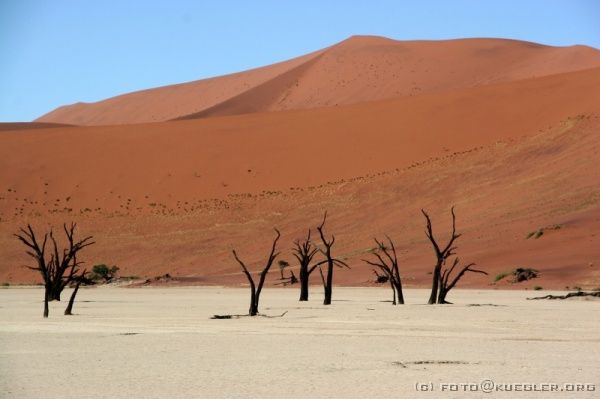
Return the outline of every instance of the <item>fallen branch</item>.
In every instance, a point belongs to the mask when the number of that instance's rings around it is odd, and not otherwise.
[[[563,300],[566,299],[573,297],[583,297],[585,296],[600,297],[600,291],[589,292],[579,291],[577,292],[572,292],[565,295],[549,295],[538,297],[527,298],[527,300],[531,300],[550,299],[550,300],[559,299]]]
[[[249,314],[245,314],[223,315],[216,315],[216,314],[211,317],[211,319],[238,319],[242,317],[254,317]],[[279,318],[284,316],[289,311],[286,311],[279,315],[274,315],[272,316],[264,314],[257,314],[254,316],[258,316],[268,318]]]

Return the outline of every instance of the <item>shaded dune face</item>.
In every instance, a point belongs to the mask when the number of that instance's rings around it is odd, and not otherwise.
[[[245,72],[219,77],[131,93],[90,104],[80,103],[59,108],[39,118],[40,122],[55,122],[82,125],[98,125],[152,122],[176,119],[334,106],[410,96],[452,89],[480,86],[591,68],[600,66],[600,51],[583,46],[576,46],[560,48],[510,40],[492,39],[465,39],[442,41],[396,41],[380,37],[356,36],[330,47],[295,59]]]
[[[490,272],[491,276],[468,276],[462,286],[489,287],[495,275],[519,266],[540,269],[542,278],[516,286],[554,288],[599,286],[600,252],[600,172],[597,166],[600,149],[600,66],[594,67],[599,51],[581,46],[558,48],[508,40],[476,39],[435,42],[401,42],[375,37],[354,37],[337,45],[284,63],[233,75],[125,95],[94,104],[60,108],[45,122],[0,125],[0,281],[36,282],[37,276],[21,266],[30,260],[11,234],[27,222],[39,229],[75,220],[85,234],[93,234],[98,243],[87,251],[87,264],[117,264],[124,275],[155,276],[167,273],[201,283],[236,285],[245,281],[230,253],[234,247],[254,271],[260,267],[269,248],[273,226],[282,230],[282,258],[291,262],[291,243],[319,224],[324,209],[330,212],[328,231],[337,235],[336,252],[351,264],[352,270],[337,273],[336,283],[351,285],[369,284],[373,274],[361,261],[373,246],[372,236],[390,235],[398,246],[402,272],[409,286],[427,286],[434,255],[424,235],[420,207],[431,213],[435,232],[443,238],[449,231],[449,206],[456,204],[460,232],[459,255]],[[44,125],[50,121],[79,124],[110,124],[106,126],[76,126]],[[530,232],[547,228],[539,239],[525,239]],[[212,95],[195,97],[197,89]],[[514,287],[503,282],[495,286]]]

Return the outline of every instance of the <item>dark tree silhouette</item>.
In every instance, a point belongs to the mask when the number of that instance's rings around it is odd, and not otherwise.
[[[74,237],[76,227],[76,223],[71,223],[68,228],[66,224],[62,225],[68,241],[68,246],[61,251],[52,231],[45,233],[41,246],[39,243],[32,227],[28,224],[26,229],[21,228],[20,233],[14,235],[29,249],[25,252],[36,260],[37,266],[33,267],[27,266],[30,269],[39,271],[43,278],[45,290],[44,295],[44,318],[49,316],[48,302],[55,300],[60,301],[60,296],[65,287],[72,282],[76,281],[83,276],[78,275],[79,267],[82,262],[78,262],[76,257],[78,252],[84,248],[93,244],[92,235],[76,241]],[[46,247],[49,242],[51,246],[49,259],[46,259]]]
[[[463,267],[453,279],[449,282],[450,275],[459,263],[459,258],[457,257],[453,260],[453,265],[449,269],[447,268],[440,274],[439,291],[437,302],[439,304],[451,304],[445,300],[448,293],[457,283],[463,276],[467,272],[481,273],[482,274],[488,275],[488,273],[482,270],[472,269],[475,264],[471,263]]]
[[[258,308],[260,296],[266,277],[274,261],[279,254],[276,250],[277,243],[281,235],[279,231],[275,229],[277,235],[273,242],[271,250],[265,266],[260,274],[258,286],[256,285],[252,276],[243,261],[240,260],[235,250],[232,251],[236,260],[240,265],[250,284],[251,293],[251,297],[249,311],[249,316],[256,316],[259,312]]]
[[[363,261],[370,265],[378,268],[383,272],[390,284],[393,294],[393,305],[400,304],[404,304],[401,277],[399,272],[398,261],[394,243],[390,238],[386,236],[389,243],[389,247],[387,246],[381,241],[374,239],[378,247],[377,252],[373,252],[373,256],[377,259],[374,261],[363,259]]]
[[[281,280],[286,280],[285,276],[284,275],[284,270],[291,265],[285,260],[280,260],[279,259],[278,264],[280,270]]]
[[[324,247],[318,250],[325,256],[326,259],[318,264],[324,287],[324,305],[330,305],[332,300],[333,270],[334,266],[350,268],[345,262],[332,256],[331,250],[335,242],[335,236],[331,234],[331,239],[327,241],[323,229],[326,221],[327,213],[326,211],[321,225],[317,229]],[[327,263],[327,276],[325,277],[319,265]]]
[[[439,246],[434,236],[431,220],[426,211],[422,209],[421,211],[426,219],[426,235],[432,244],[437,260],[433,270],[432,283],[432,287],[429,299],[427,304],[435,304],[438,297],[438,293],[441,276],[441,270],[442,266],[449,257],[453,255],[456,248],[453,245],[456,239],[457,239],[462,235],[456,233],[456,219],[454,209],[454,207],[451,208],[452,220],[452,234],[447,244],[443,247]]]
[[[65,310],[64,315],[72,315],[72,311],[76,295],[77,295],[80,285],[90,280],[86,278],[86,276],[87,270],[83,270],[83,272],[74,280],[75,282],[75,286],[69,300],[67,308]]]
[[[294,242],[295,248],[293,248],[293,253],[300,265],[300,272],[299,276],[300,280],[300,296],[299,301],[308,301],[309,295],[309,282],[310,274],[318,267],[318,263],[312,266],[310,265],[314,256],[319,250],[315,247],[314,247],[311,241],[311,230],[309,229],[306,239],[302,241],[298,240]]]

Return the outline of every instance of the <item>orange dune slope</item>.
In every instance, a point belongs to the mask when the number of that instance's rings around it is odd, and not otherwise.
[[[41,117],[36,121],[86,125],[125,124],[164,121],[174,119],[335,106],[403,97],[460,88],[467,88],[549,75],[596,67],[600,67],[600,51],[584,46],[576,46],[560,48],[519,41],[498,39],[465,39],[442,41],[401,41],[369,36],[355,36],[328,48],[285,62],[230,75],[126,94],[90,104],[80,103],[59,108]]]
[[[407,285],[426,286],[433,256],[422,230],[419,207],[426,207],[435,216],[436,232],[447,233],[447,211],[452,203],[460,208],[461,256],[494,274],[525,265],[543,270],[544,279],[531,283],[556,288],[575,285],[592,288],[600,284],[597,266],[600,262],[598,247],[600,207],[600,177],[598,173],[600,96],[600,67],[572,72],[349,105],[119,126],[100,126],[4,131],[0,139],[0,279],[13,282],[35,281],[36,275],[19,266],[29,261],[12,233],[27,222],[39,229],[73,220],[99,241],[88,253],[86,262],[118,264],[124,274],[152,277],[166,272],[208,284],[237,284],[245,281],[229,252],[235,247],[248,258],[253,270],[259,267],[271,227],[278,226],[284,234],[282,245],[288,260],[291,243],[317,224],[325,208],[331,212],[330,229],[338,238],[338,251],[354,268],[336,277],[338,284],[365,284],[371,279],[371,271],[360,263],[372,246],[372,235],[390,234],[399,241]],[[475,276],[464,285],[489,286],[492,277]],[[527,240],[527,234],[547,227],[543,240]]]
[[[110,198],[112,193],[119,192],[126,198],[142,200],[147,196],[162,202],[185,198],[211,198],[240,193],[308,186],[410,165],[447,152],[460,151],[538,131],[574,115],[600,111],[600,68],[545,77],[384,101],[307,110],[263,113],[137,125],[98,127],[74,127],[31,132],[4,133],[0,139],[0,179],[4,186],[28,196],[70,196],[72,204],[89,207],[88,202]],[[4,208],[0,216],[6,217],[10,211]]]
[[[600,116],[592,114],[568,118],[539,132],[515,139],[510,138],[465,151],[441,152],[439,156],[402,168],[310,187],[226,196],[221,199],[203,200],[174,192],[170,203],[151,198],[133,199],[128,197],[132,192],[126,186],[107,193],[97,192],[98,200],[52,195],[30,195],[27,186],[1,195],[3,209],[19,209],[17,216],[2,217],[0,224],[0,281],[13,283],[39,281],[39,276],[22,266],[31,262],[12,234],[27,221],[39,230],[71,220],[78,222],[81,234],[92,234],[98,243],[85,252],[86,266],[102,263],[119,265],[123,276],[152,277],[168,273],[186,283],[238,285],[246,280],[230,253],[234,247],[254,272],[262,267],[276,226],[284,233],[280,242],[281,258],[290,261],[297,275],[297,266],[291,254],[292,242],[305,236],[307,228],[317,226],[325,209],[329,212],[326,232],[336,235],[335,254],[349,263],[353,269],[336,271],[335,284],[362,285],[373,281],[372,270],[363,263],[374,246],[372,237],[392,236],[397,245],[404,285],[427,287],[435,255],[423,232],[424,221],[420,213],[421,206],[432,214],[436,235],[443,241],[450,232],[449,207],[456,204],[460,237],[458,253],[464,261],[474,262],[491,275],[469,275],[461,283],[461,287],[482,287],[563,289],[567,286],[592,289],[600,286],[600,175],[598,167]],[[510,284],[509,279],[494,283],[494,277],[518,267],[531,267],[540,271],[540,277],[527,283]],[[33,176],[20,175],[34,189],[39,186],[53,189]],[[277,284],[277,272],[268,276],[267,285]],[[540,239],[527,238],[540,229],[545,232]],[[94,178],[86,173],[76,173],[81,181]],[[313,276],[313,284],[319,284],[318,276]]]

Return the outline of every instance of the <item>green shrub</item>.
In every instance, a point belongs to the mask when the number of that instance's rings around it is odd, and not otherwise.
[[[543,290],[543,287],[539,286],[534,286],[533,289],[536,290]]]
[[[495,282],[497,282],[512,274],[512,272],[502,272],[495,276],[494,281]]]
[[[110,267],[104,264],[100,264],[93,266],[91,280],[103,280],[108,283],[114,278],[119,269],[117,266]]]

